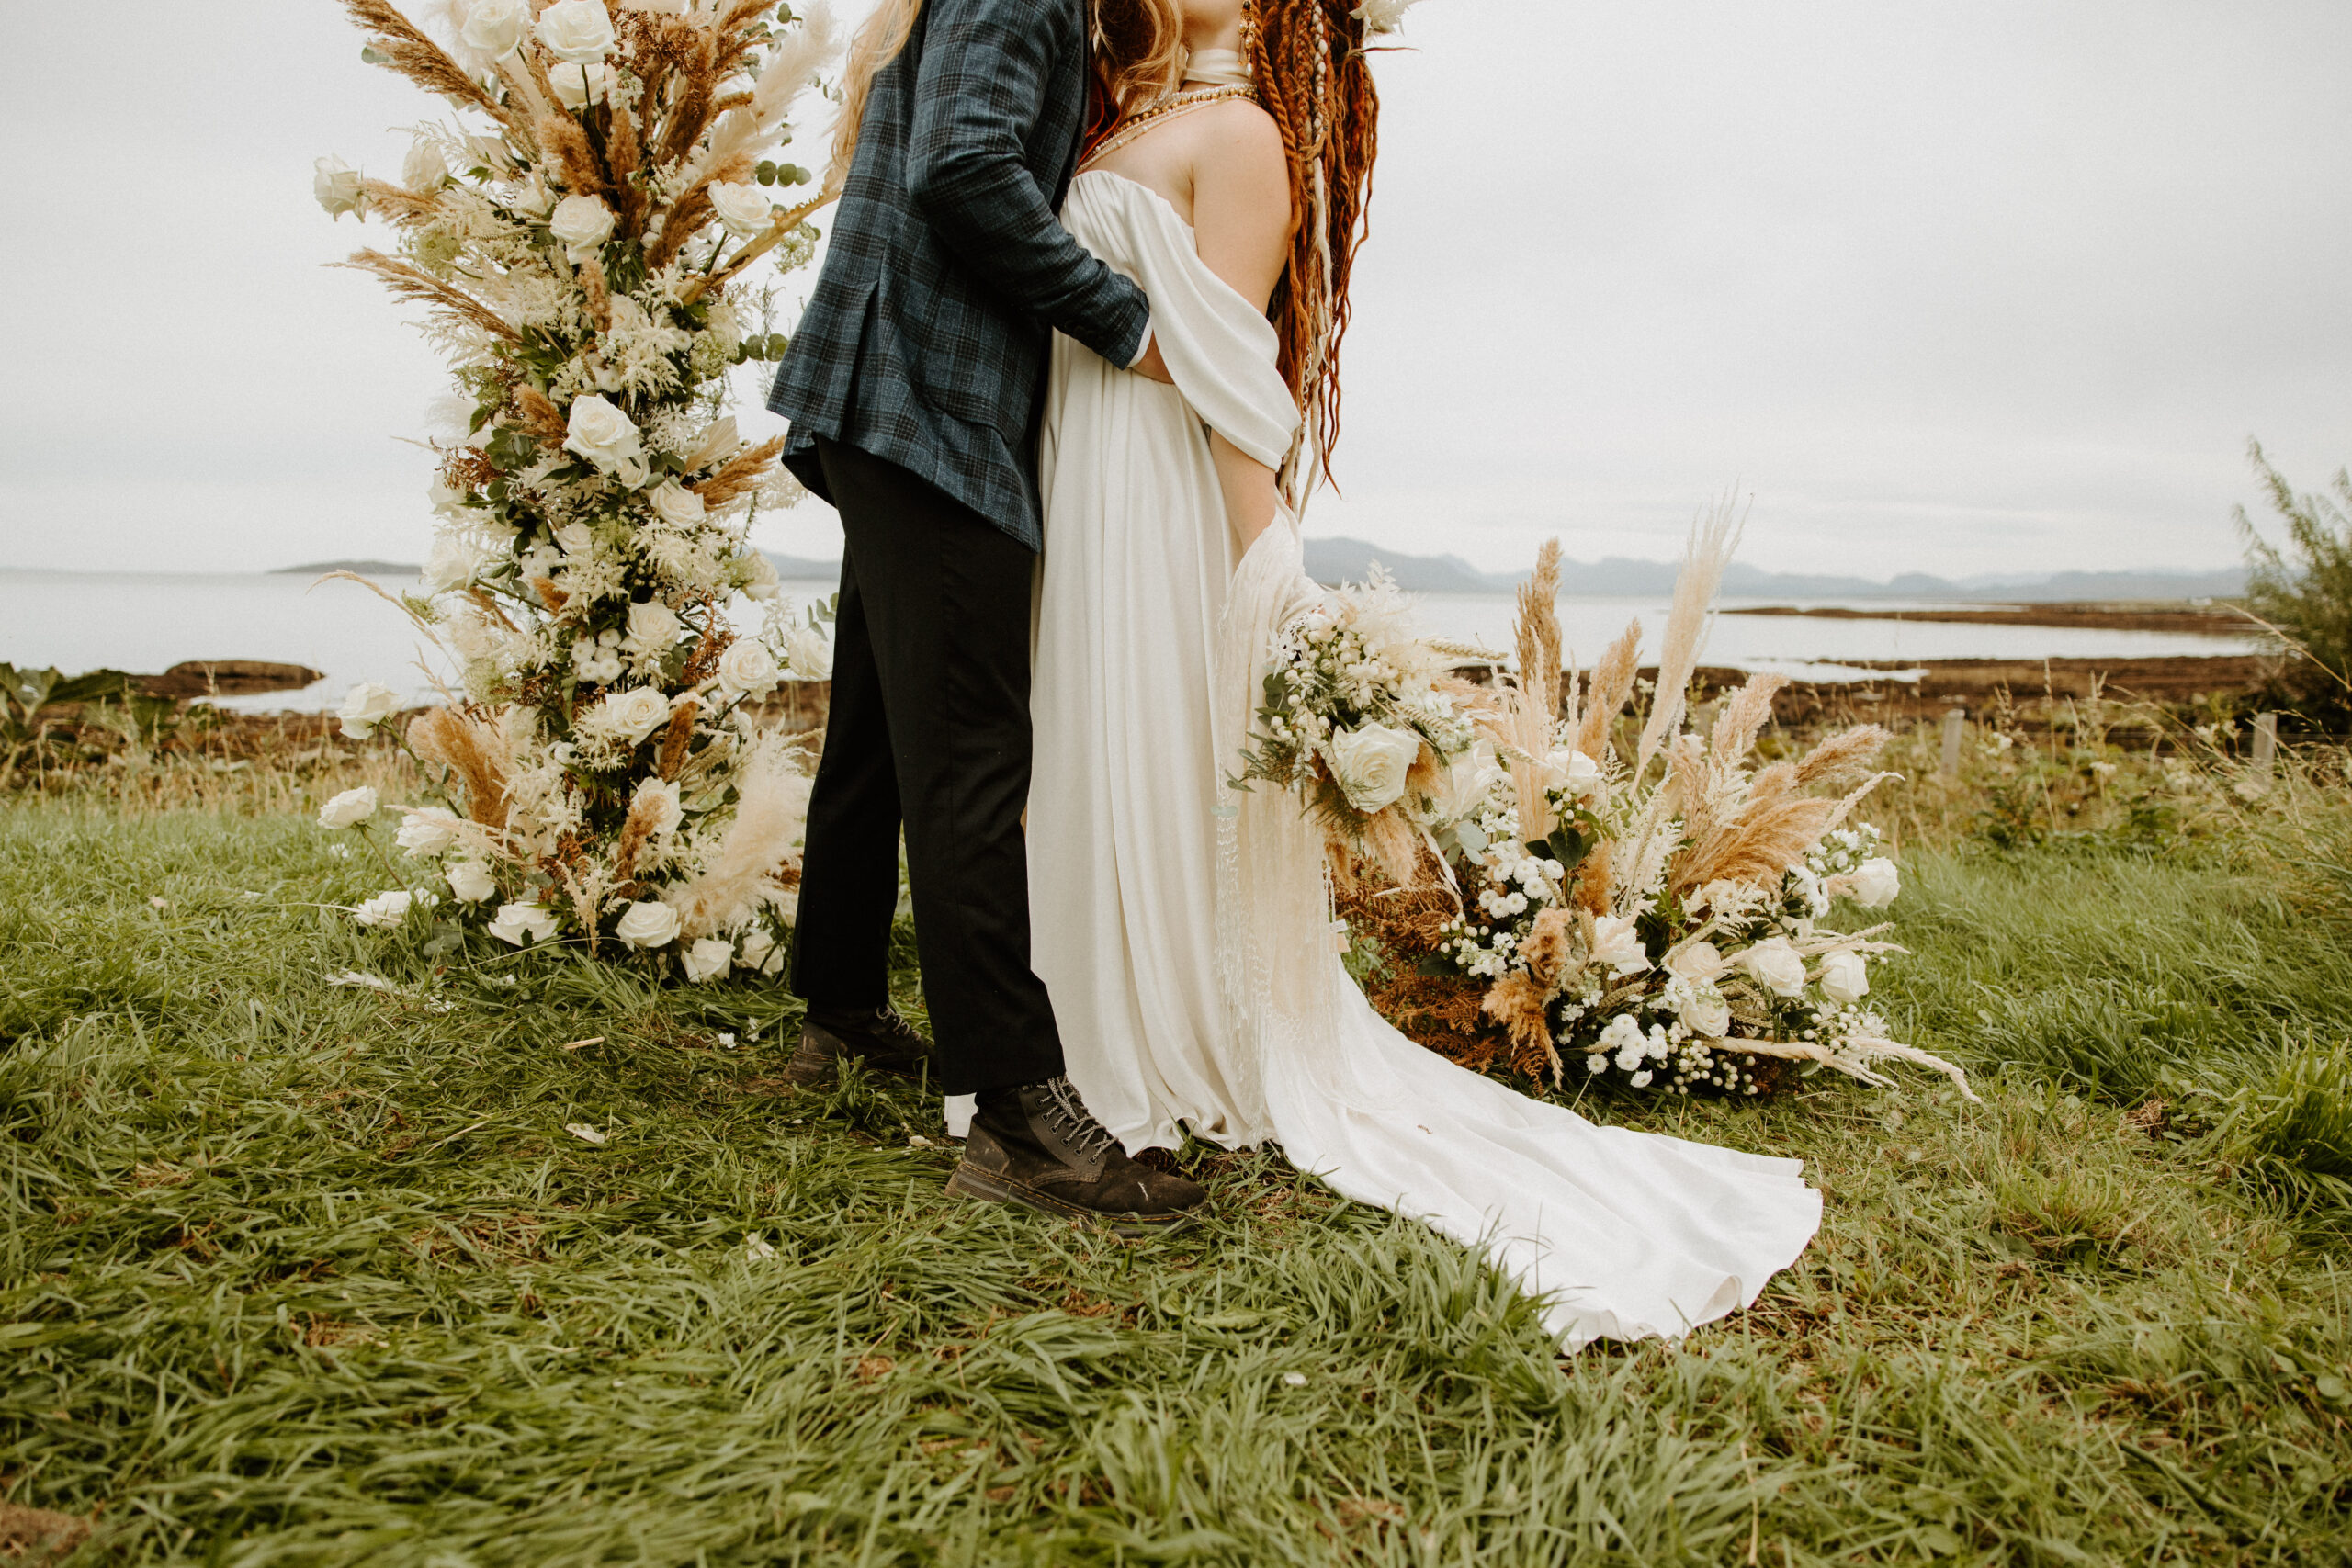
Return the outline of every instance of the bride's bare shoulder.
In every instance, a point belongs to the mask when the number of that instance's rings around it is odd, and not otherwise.
[[[1188,118],[1194,121],[1195,162],[1212,161],[1233,167],[1236,172],[1258,172],[1270,163],[1276,168],[1286,168],[1286,157],[1279,125],[1262,106],[1244,98],[1233,98],[1207,105]]]
[[[1282,133],[1272,116],[1260,105],[1239,98],[1216,103],[1196,112],[1191,159],[1196,195],[1222,207],[1235,201],[1287,210],[1290,186],[1288,163]]]

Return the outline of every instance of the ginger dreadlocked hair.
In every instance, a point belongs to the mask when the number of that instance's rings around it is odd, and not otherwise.
[[[1365,53],[1365,27],[1353,0],[1254,0],[1245,42],[1260,100],[1279,127],[1290,164],[1292,210],[1302,217],[1294,234],[1291,259],[1267,309],[1281,343],[1279,366],[1306,419],[1300,440],[1327,474],[1340,423],[1339,348],[1350,319],[1349,279],[1363,234],[1376,148],[1377,96]],[[1290,484],[1295,502],[1305,488],[1295,453]]]

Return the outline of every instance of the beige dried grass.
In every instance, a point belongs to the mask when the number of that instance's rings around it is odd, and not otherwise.
[[[567,188],[573,194],[602,195],[607,188],[602,169],[582,128],[567,115],[559,112],[546,115],[538,121],[538,136],[547,158],[556,165]],[[544,73],[534,60],[534,66],[544,80]],[[649,267],[659,265],[649,257]]]
[[[1871,764],[1892,738],[1888,731],[1875,724],[1853,728],[1818,742],[1796,765],[1794,782],[1798,786],[1825,782]]]
[[[1686,546],[1660,649],[1658,673],[1650,712],[1639,739],[1633,772],[1637,780],[1679,724],[1724,571],[1736,547],[1746,515],[1728,497],[1695,520]]]
[[[1560,590],[1561,547],[1557,538],[1550,538],[1542,545],[1534,570],[1518,588],[1514,637],[1521,688],[1546,716],[1556,721],[1561,705],[1562,640],[1555,603]]]
[[[810,782],[798,766],[797,746],[787,739],[770,736],[755,743],[739,775],[737,811],[717,852],[701,873],[673,888],[664,897],[680,913],[682,939],[689,942],[711,934],[784,886],[783,876],[797,868],[795,841],[804,830]]]
[[[577,274],[589,316],[600,331],[609,331],[612,325],[612,301],[607,279],[600,261],[592,256],[579,265]]]
[[[1568,911],[1557,907],[1547,907],[1538,914],[1519,951],[1529,973],[1548,992],[1557,987],[1574,953],[1576,924]]]
[[[1373,814],[1363,821],[1361,836],[1366,858],[1396,887],[1410,887],[1416,884],[1421,861],[1421,841],[1401,813],[1392,807]]]
[[[1587,756],[1600,761],[1608,747],[1610,728],[1632,697],[1637,675],[1641,626],[1637,619],[1606,649],[1593,670],[1576,746]]]
[[[524,382],[514,388],[512,403],[518,423],[546,445],[560,449],[569,434],[567,422],[554,403],[537,388]]]
[[[1504,1027],[1515,1046],[1524,1053],[1540,1052],[1556,1077],[1560,1065],[1547,1020],[1545,990],[1524,972],[1513,970],[1488,988],[1481,1003],[1484,1012]]]
[[[1596,916],[1610,913],[1611,907],[1611,843],[1605,839],[1594,843],[1578,867],[1570,890],[1573,906],[1589,915]]]
[[[503,833],[508,822],[507,766],[501,738],[495,727],[477,723],[450,707],[428,708],[411,723],[405,735],[411,750],[421,759],[447,766],[462,784],[464,814],[474,821]]]
[[[784,449],[784,437],[774,437],[737,454],[703,480],[684,488],[703,500],[707,508],[714,511],[757,487],[766,477]]]
[[[488,306],[410,264],[371,249],[362,249],[342,263],[331,263],[327,265],[370,272],[383,281],[396,299],[428,306],[455,320],[510,341],[519,341],[519,335]]]
[[[343,0],[344,9],[355,24],[371,34],[370,46],[390,69],[428,91],[481,110],[503,126],[510,123],[509,112],[485,91],[471,76],[387,0]]]
[[[384,215],[401,227],[414,227],[429,221],[438,215],[439,197],[437,193],[421,193],[381,180],[367,178],[360,182],[370,209]]]
[[[657,775],[664,781],[674,779],[688,752],[700,704],[690,697],[680,700],[674,707],[666,728],[658,755]]]

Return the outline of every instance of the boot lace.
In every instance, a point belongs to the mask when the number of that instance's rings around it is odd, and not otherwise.
[[[1091,1159],[1102,1153],[1116,1141],[1110,1133],[1085,1107],[1067,1077],[1057,1077],[1046,1082],[1047,1104],[1041,1108],[1049,1125],[1076,1148],[1081,1157]]]

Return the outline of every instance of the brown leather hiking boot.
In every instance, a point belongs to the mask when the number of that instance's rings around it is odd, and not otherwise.
[[[1088,1111],[1067,1077],[981,1094],[962,1159],[946,1187],[950,1195],[1016,1204],[1042,1213],[1089,1221],[1128,1237],[1170,1234],[1191,1223],[1207,1196],[1204,1189],[1185,1178],[1142,1165],[1126,1155],[1110,1133]]]
[[[901,1017],[887,1005],[873,1010],[809,1010],[797,1048],[785,1071],[785,1077],[797,1088],[827,1088],[836,1081],[840,1059],[855,1056],[872,1070],[907,1077],[921,1077],[931,1064],[930,1044]]]

